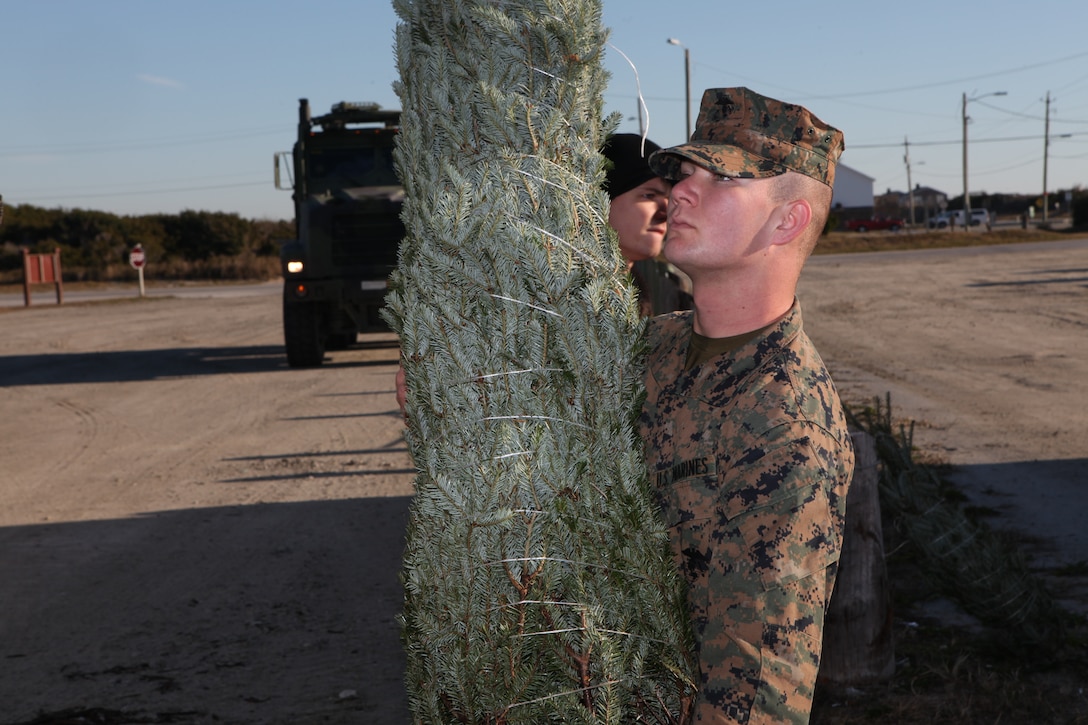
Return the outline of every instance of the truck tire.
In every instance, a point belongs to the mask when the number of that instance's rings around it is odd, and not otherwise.
[[[320,306],[313,303],[291,302],[284,300],[283,317],[285,343],[288,365],[293,368],[319,367],[322,363],[324,356],[324,337],[322,331]]]
[[[859,233],[864,233],[868,231],[868,227],[864,225],[858,225],[855,230]]]
[[[357,333],[344,331],[345,332],[330,333],[325,340],[325,345],[326,349],[331,351],[338,350],[346,350],[357,341]]]

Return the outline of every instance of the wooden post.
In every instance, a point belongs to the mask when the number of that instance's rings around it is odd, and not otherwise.
[[[877,459],[874,439],[866,432],[853,432],[852,437],[856,457],[855,472],[847,500],[846,525],[836,585],[825,620],[823,649],[819,677],[822,684],[834,689],[886,680],[892,676],[895,668],[891,602],[885,561],[879,497]]]
[[[58,246],[50,258],[52,268],[51,271],[51,281],[54,283],[57,302],[58,305],[63,304],[63,287],[60,256],[60,249]]]
[[[32,281],[37,271],[33,268],[32,259],[28,249],[24,248],[22,250],[24,276],[23,274],[24,305],[27,307],[31,306],[31,287]]]

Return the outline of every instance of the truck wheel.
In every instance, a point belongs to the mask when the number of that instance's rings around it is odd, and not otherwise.
[[[321,315],[319,306],[312,303],[285,302],[283,308],[283,316],[285,343],[288,365],[293,368],[316,367],[322,365],[324,354],[324,341],[321,329]]]
[[[328,335],[325,341],[325,346],[327,350],[346,350],[357,341],[357,335],[354,331],[348,332],[344,332],[332,333]]]
[[[858,233],[864,233],[868,231],[868,227],[867,227],[863,225],[858,225],[856,229]]]
[[[901,228],[899,224],[894,224],[889,227],[890,232],[898,232]]]

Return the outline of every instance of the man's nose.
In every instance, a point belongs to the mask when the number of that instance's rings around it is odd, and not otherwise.
[[[690,197],[689,186],[690,184],[689,179],[692,177],[685,177],[674,182],[668,198],[668,202],[674,205],[681,199]]]

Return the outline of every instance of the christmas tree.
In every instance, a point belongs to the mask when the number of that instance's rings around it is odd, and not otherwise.
[[[694,690],[694,663],[682,586],[653,503],[635,425],[642,391],[642,336],[636,300],[607,219],[600,145],[616,119],[602,119],[605,41],[599,2],[588,0],[393,0],[399,19],[396,44],[402,113],[396,160],[406,194],[403,217],[407,229],[385,314],[400,338],[407,384],[408,442],[418,473],[406,541],[402,627],[408,655],[407,688],[417,723],[682,723]]]

